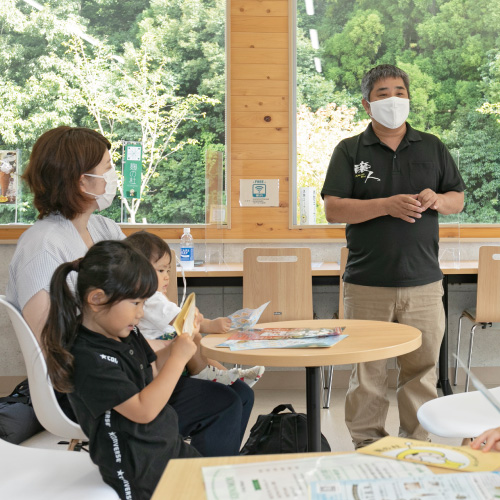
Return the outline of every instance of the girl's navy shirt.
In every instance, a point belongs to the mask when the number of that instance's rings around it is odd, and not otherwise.
[[[77,419],[83,430],[89,438],[91,458],[98,466],[105,482],[111,485],[124,500],[150,498],[170,458],[191,457],[201,456],[196,450],[185,443],[179,433],[177,414],[168,403],[156,418],[148,424],[135,423],[112,409],[140,392],[153,378],[151,363],[156,360],[156,355],[139,331],[134,331],[126,338],[121,341],[114,340],[80,326],[76,340],[71,349],[74,360],[73,385],[74,389],[69,398]]]

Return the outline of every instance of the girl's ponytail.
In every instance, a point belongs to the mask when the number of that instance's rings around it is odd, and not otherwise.
[[[61,392],[71,392],[73,386],[71,381],[73,357],[69,350],[75,338],[78,324],[78,304],[67,283],[67,276],[72,271],[78,271],[81,259],[73,262],[64,263],[57,268],[52,277],[50,287],[50,308],[47,320],[41,334],[42,347],[47,361],[48,374],[55,389]]]
[[[48,318],[41,335],[42,345],[47,361],[48,372],[54,388],[61,392],[72,392],[73,357],[70,351],[76,338],[79,326],[82,321],[81,313],[85,314],[88,306],[86,302],[90,291],[98,288],[104,292],[107,300],[100,306],[110,308],[121,300],[149,298],[157,291],[158,285],[156,271],[146,257],[122,241],[108,240],[99,242],[92,246],[82,259],[60,265],[56,270],[52,278],[50,288],[50,299],[51,303]],[[78,271],[78,276],[75,296],[68,287],[67,278],[70,271]]]

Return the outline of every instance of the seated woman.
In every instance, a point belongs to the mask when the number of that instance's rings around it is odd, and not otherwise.
[[[171,326],[182,309],[167,298],[166,294],[170,281],[171,265],[176,266],[171,262],[172,256],[170,248],[166,242],[158,236],[144,231],[139,231],[129,236],[125,241],[135,249],[145,255],[155,269],[158,279],[158,289],[154,295],[146,300],[144,307],[144,315],[139,324],[142,333],[146,339],[155,339],[163,341],[166,348],[170,349],[177,336],[175,329]],[[251,387],[258,382],[265,370],[264,366],[255,366],[249,369],[233,368],[229,370],[219,363],[213,360],[209,360],[201,354],[200,347],[201,333],[224,333],[230,330],[231,320],[226,317],[220,317],[213,320],[205,318],[200,314],[201,319],[199,331],[194,337],[198,349],[186,365],[189,377],[231,385],[237,380],[241,380]]]
[[[117,176],[109,154],[110,144],[100,133],[84,128],[63,126],[45,132],[34,145],[26,172],[23,177],[34,196],[34,204],[39,213],[38,220],[20,238],[10,265],[7,299],[18,308],[38,339],[46,321],[50,305],[49,295],[50,281],[55,270],[60,264],[82,258],[93,244],[103,240],[120,240],[126,237],[115,222],[92,212],[109,207],[117,191]],[[230,455],[238,452],[253,404],[253,391],[240,380],[228,386],[182,376],[169,401],[178,414],[180,435],[191,436],[191,444],[204,456]],[[61,397],[59,401],[64,410],[71,413],[66,397]],[[70,273],[68,280],[69,288],[74,289],[76,273]]]

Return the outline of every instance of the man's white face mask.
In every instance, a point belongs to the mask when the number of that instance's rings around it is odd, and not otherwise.
[[[102,175],[89,174],[85,173],[84,175],[92,177],[101,178],[105,179],[105,191],[103,194],[97,195],[93,193],[85,192],[85,193],[95,197],[98,207],[99,211],[102,211],[110,206],[116,194],[118,183],[118,177],[114,167],[113,167]]]
[[[407,119],[409,112],[409,98],[391,97],[390,98],[369,102],[370,106],[371,114],[370,116],[382,125],[390,129],[395,129],[401,126]]]

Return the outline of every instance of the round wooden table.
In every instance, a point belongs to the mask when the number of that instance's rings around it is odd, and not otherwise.
[[[344,333],[349,336],[337,344],[327,348],[281,349],[262,349],[239,351],[231,351],[226,347],[216,347],[231,335],[206,335],[201,342],[201,353],[207,357],[219,361],[240,364],[285,367],[306,367],[306,391],[308,426],[308,451],[321,451],[320,377],[321,379],[320,367],[332,365],[352,364],[391,358],[411,352],[421,346],[421,333],[418,329],[402,324],[385,322],[341,319],[339,320],[306,320],[286,321],[258,324],[254,328],[324,328],[345,327]]]

